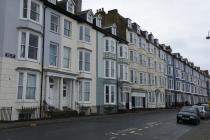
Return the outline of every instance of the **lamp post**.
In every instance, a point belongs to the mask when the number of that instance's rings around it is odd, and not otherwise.
[[[210,39],[210,31],[209,29],[207,37],[206,38],[206,39]]]

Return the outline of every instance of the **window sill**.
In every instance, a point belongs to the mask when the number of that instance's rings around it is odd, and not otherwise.
[[[62,70],[69,71],[71,71],[71,68],[62,68]]]
[[[41,21],[39,22],[33,20],[29,18],[22,18],[21,16],[20,20],[27,21],[29,21],[35,24],[37,24],[41,26],[42,26]]]
[[[88,101],[80,101],[77,103],[84,105],[84,104],[87,105],[91,105],[91,102],[90,101],[86,102]]]
[[[39,101],[35,99],[17,99],[16,103],[39,103]]]
[[[72,35],[70,36],[63,35],[63,37],[68,39],[72,40]]]
[[[91,74],[91,72],[87,71],[79,71],[80,74],[84,73],[87,74]]]
[[[116,105],[116,103],[104,103],[104,105]]]
[[[50,30],[50,32],[55,34],[60,35],[60,34],[61,33],[57,32]]]
[[[84,43],[89,45],[93,45],[91,44],[93,43],[82,40],[77,41],[80,43]]]
[[[34,60],[29,58],[18,58],[19,61],[27,61],[35,63],[39,63],[38,60]]]
[[[108,77],[104,77],[104,79],[117,80],[116,78]]]
[[[49,65],[48,67],[51,68],[58,69],[58,66]]]

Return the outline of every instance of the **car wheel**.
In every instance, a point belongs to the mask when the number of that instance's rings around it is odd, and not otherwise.
[[[181,123],[180,122],[179,118],[178,120],[177,118],[177,124]]]

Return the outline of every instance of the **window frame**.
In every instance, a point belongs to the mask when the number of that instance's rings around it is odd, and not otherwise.
[[[116,70],[117,70],[116,67],[116,61],[109,59],[104,59],[104,78],[107,79],[116,79],[116,73],[117,75]],[[107,73],[108,71],[108,75],[107,77]],[[107,66],[109,67],[107,68],[106,66]],[[105,64],[109,64],[107,65]]]
[[[56,42],[52,42],[52,40],[49,44],[49,56],[48,54],[49,61],[48,62],[50,67],[58,67],[59,65],[59,44]],[[50,59],[51,56],[50,51],[51,45],[57,46],[56,47],[56,53],[55,58],[56,56],[56,63],[55,61],[56,65],[51,65],[50,63],[51,57]]]
[[[113,53],[111,54],[116,54],[116,40],[111,38],[104,38],[104,52]]]
[[[81,72],[91,73],[91,59],[92,55],[91,57],[91,51],[83,49],[79,49],[78,52],[78,63],[79,61],[78,71]],[[90,62],[88,63],[87,62],[85,59],[85,54],[89,53],[87,54],[89,54],[89,58]],[[89,65],[89,71],[86,70],[85,67],[86,69],[86,64],[90,64]],[[82,60],[80,60],[80,52],[82,55]],[[82,67],[81,68],[80,70],[80,63]]]
[[[92,86],[91,88],[92,85],[91,80],[79,80],[78,93],[78,102],[81,103],[89,103],[87,104],[91,103],[91,98]],[[89,100],[90,101],[85,100],[85,93],[87,93],[87,90],[85,89],[86,87],[85,88],[85,83],[89,83],[89,89],[88,87],[89,91],[88,93],[89,97],[88,96]]]
[[[49,27],[51,32],[59,34],[60,32],[60,19],[61,19],[60,15],[59,15],[55,13],[51,12],[50,15],[50,26]],[[58,23],[57,24],[53,23],[52,22],[52,16],[59,18],[58,19]],[[58,30],[54,31],[56,30],[52,30],[52,24],[55,25],[53,27],[57,26],[55,27],[58,27],[56,29]]]
[[[18,59],[21,60],[25,60],[34,62],[38,62],[36,63],[40,62],[41,46],[41,39],[42,39],[40,34],[36,33],[32,31],[26,30],[19,30],[18,45]],[[38,40],[37,45],[38,43],[37,50],[37,55],[36,53],[37,58],[35,59],[33,59],[28,57],[29,53],[29,46],[30,34],[31,34],[38,37]],[[25,35],[25,42],[24,57],[21,56],[21,50],[23,45],[22,42],[22,33],[25,33],[26,37]]]
[[[34,0],[27,0],[27,7],[26,12],[27,10],[26,16],[28,17],[23,17],[24,7],[23,3],[24,5],[24,0],[21,0],[20,5],[20,19],[23,20],[28,20],[30,21],[38,24],[41,25],[43,20],[43,4],[41,2]],[[39,21],[38,21],[31,19],[31,3],[33,2],[38,5],[39,5]]]
[[[107,105],[115,105],[116,103],[116,85],[110,84],[105,84],[104,87],[104,104]],[[108,103],[106,99],[107,99],[106,96],[107,98],[107,90],[106,92],[107,86],[109,91],[108,92],[108,98],[109,98]],[[114,91],[112,95],[112,88]],[[112,98],[113,96],[113,100],[112,102]]]
[[[71,48],[66,46],[63,46],[63,50],[62,61],[62,67],[65,69],[71,69]],[[66,49],[64,48],[69,49],[68,58],[65,58],[64,54],[65,50]],[[68,65],[68,67],[64,67],[64,60],[67,60],[68,62],[69,67]]]
[[[71,38],[72,36],[72,22],[70,20],[66,19],[64,19],[63,22],[63,35],[68,38]],[[68,30],[65,26],[65,22],[69,23],[69,28]],[[68,31],[67,32],[68,35],[64,34],[67,33],[64,31]]]
[[[87,43],[91,43],[92,42],[91,39],[91,28],[88,26],[84,25],[80,25],[79,28],[79,41],[86,42]],[[89,40],[87,40],[88,37]],[[87,32],[88,30],[88,34]]]
[[[75,11],[75,6],[72,0],[71,1],[68,1],[66,5],[66,9],[68,12],[72,13],[73,15]],[[72,6],[72,7],[71,6]],[[70,8],[71,7],[71,8]]]
[[[32,102],[38,102],[38,100],[39,98],[38,99],[39,94],[38,96],[39,88],[39,82],[40,76],[37,72],[29,71],[17,71],[17,83],[16,96],[16,100],[19,102],[25,102],[23,101]],[[35,75],[35,85],[34,89],[35,87],[34,99],[28,99],[26,98],[27,94],[28,79],[28,75]],[[23,90],[22,94],[22,98],[18,98],[19,96],[18,97],[19,92],[18,94],[19,88],[19,79],[20,74],[23,74],[23,84],[22,86]]]

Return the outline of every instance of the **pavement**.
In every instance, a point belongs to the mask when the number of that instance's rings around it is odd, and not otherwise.
[[[36,125],[29,127],[28,126],[24,127],[9,128],[5,129],[4,128],[0,129],[0,140],[62,140],[82,140],[86,139],[95,140],[140,140],[177,140],[187,133],[200,126],[186,125],[181,125],[176,123],[176,110],[159,110],[157,111],[148,111],[137,113],[132,113],[111,115],[99,116],[95,116],[80,118],[76,120],[72,119],[48,120],[50,121],[47,125],[46,121],[38,121]]]
[[[50,119],[44,120],[39,120],[27,121],[23,121],[5,122],[0,122],[0,130],[3,129],[21,128],[26,127],[34,127],[38,126],[54,124],[65,123],[74,121],[91,120],[107,118],[114,117],[119,117],[129,115],[136,114],[136,113],[140,115],[141,114],[146,114],[162,112],[167,111],[173,111],[177,109],[162,109],[160,110],[147,110],[135,112],[130,113],[112,114],[106,115],[88,116],[75,117],[69,118]]]

